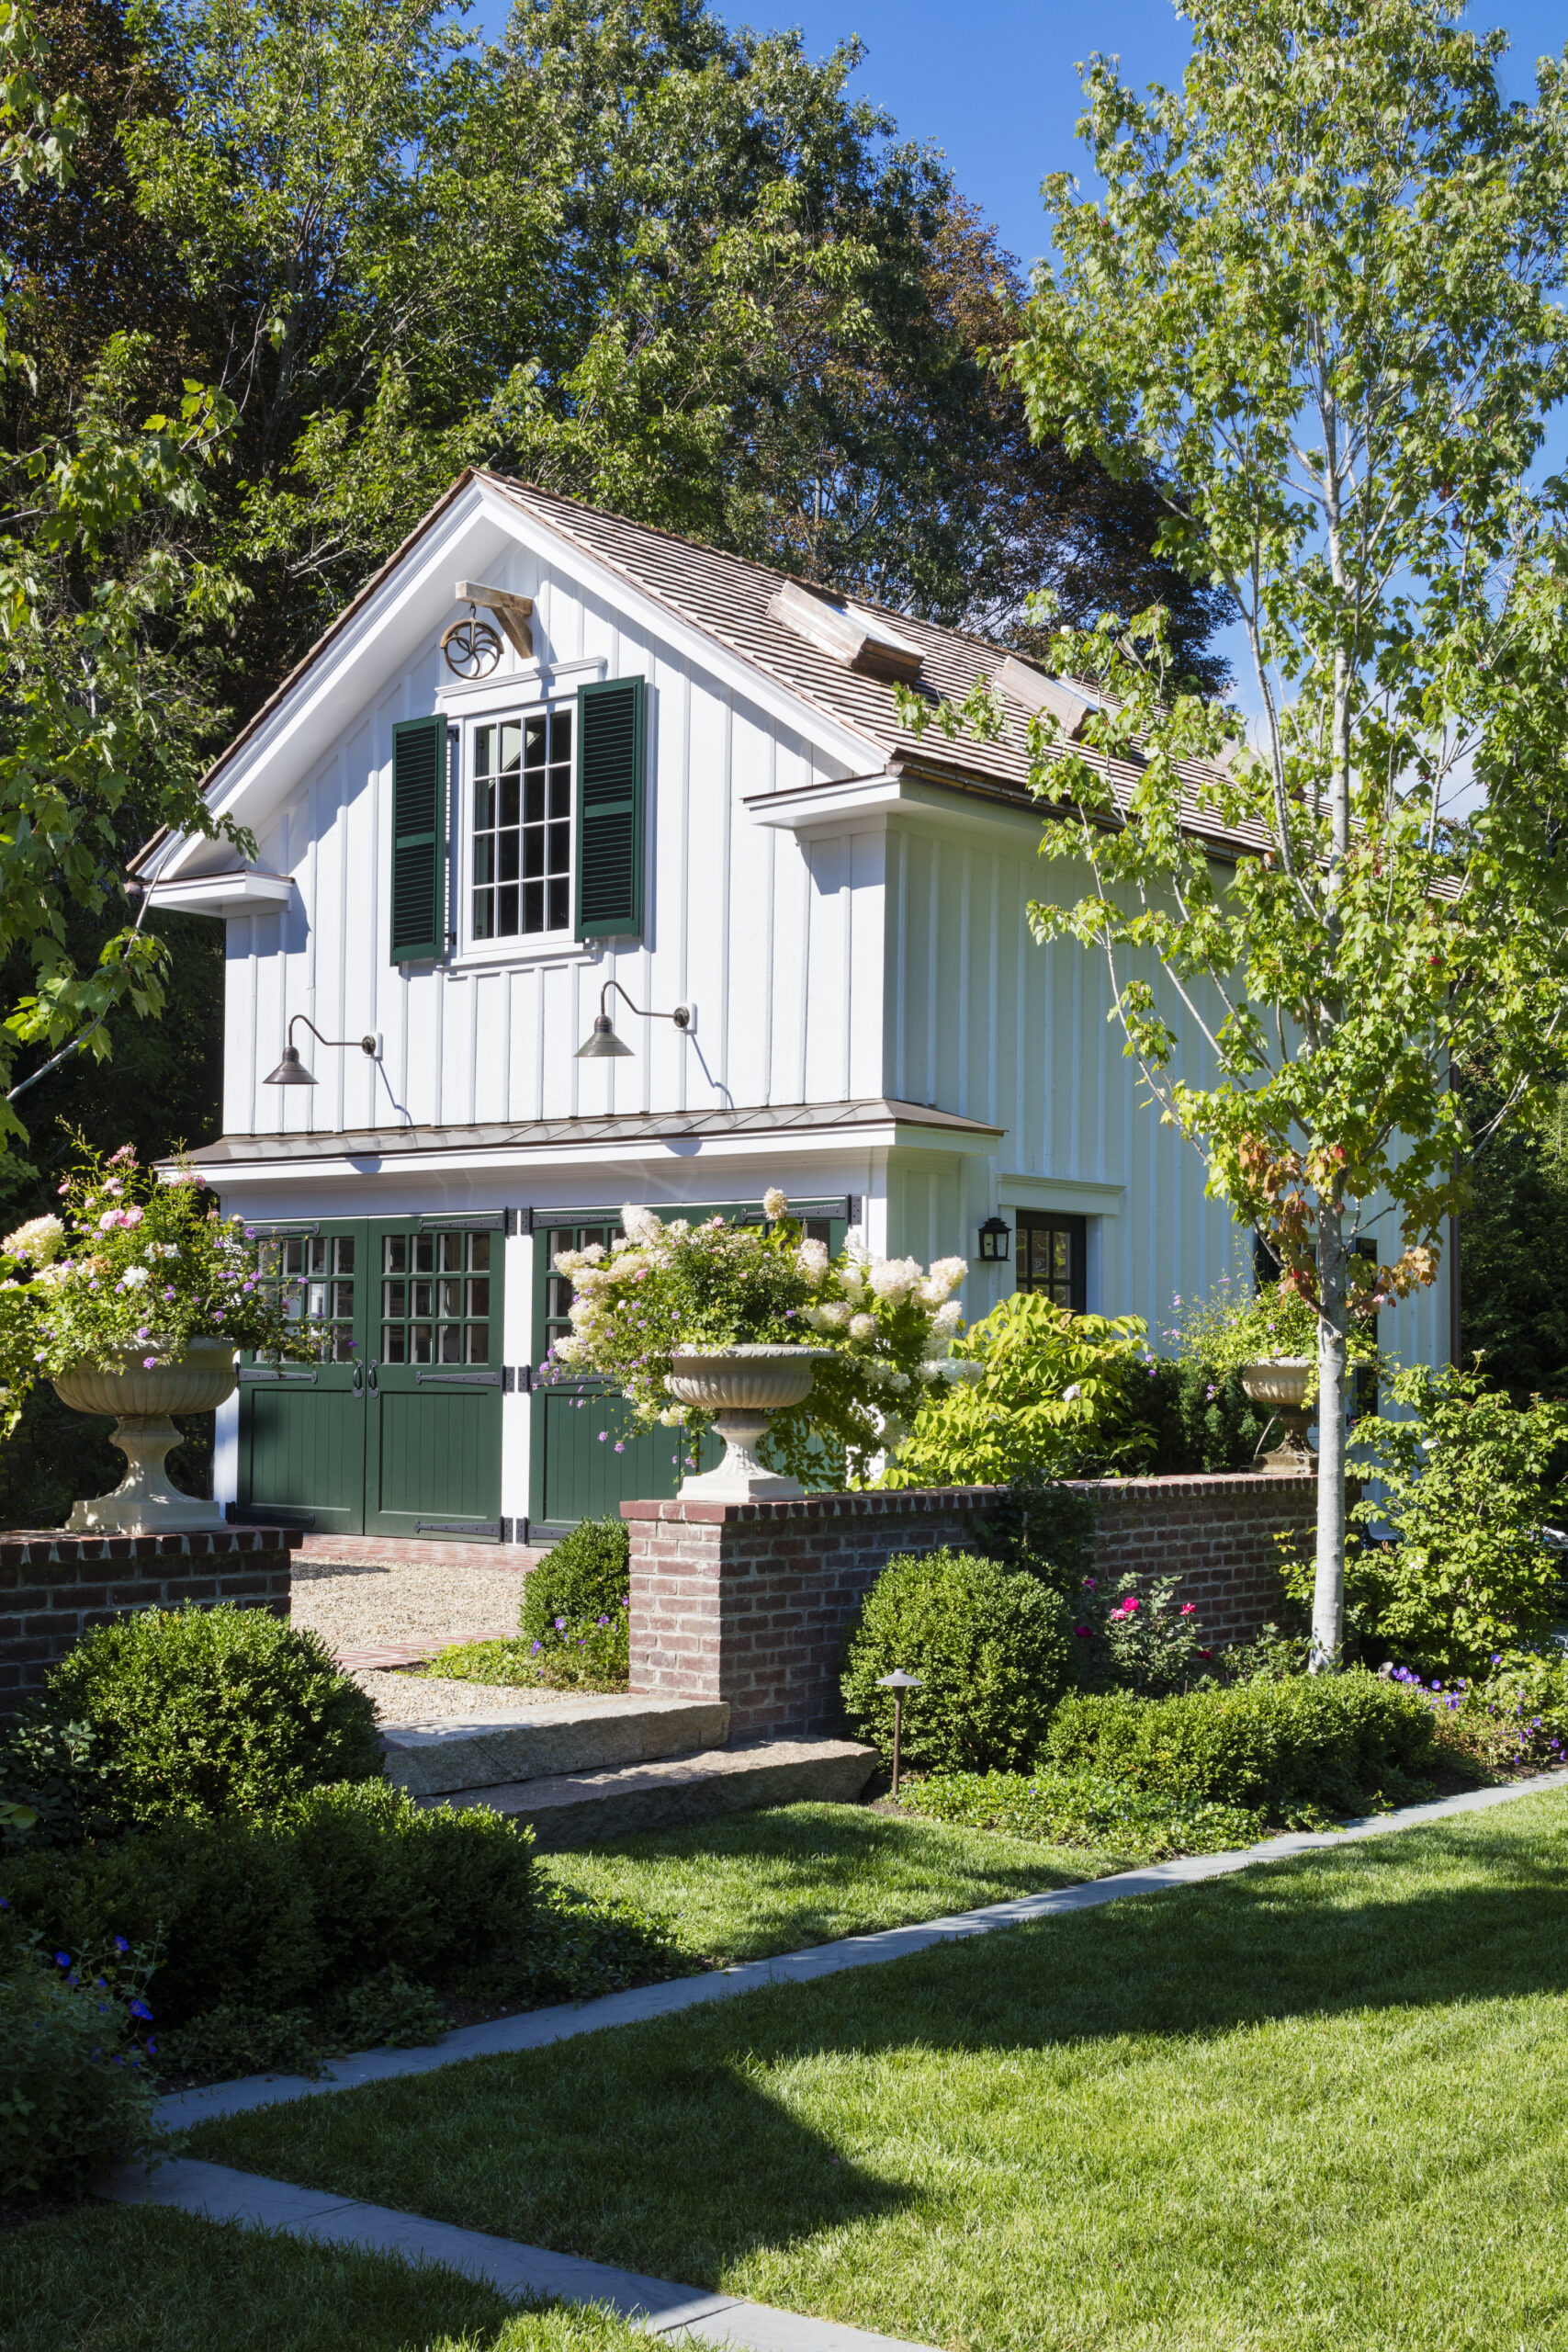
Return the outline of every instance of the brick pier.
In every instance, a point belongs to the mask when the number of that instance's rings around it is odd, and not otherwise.
[[[846,1641],[864,1591],[889,1556],[968,1543],[973,1520],[997,1499],[995,1488],[959,1487],[826,1495],[784,1503],[638,1501],[621,1504],[631,1535],[631,1690],[641,1695],[721,1699],[729,1703],[731,1740],[837,1733],[843,1727],[839,1685]],[[1211,1476],[1078,1483],[1096,1506],[1095,1572],[1104,1577],[1179,1575],[1206,1636],[1218,1645],[1249,1638],[1281,1610],[1278,1534],[1311,1543],[1316,1488],[1311,1477],[1242,1473]]]
[[[0,1718],[11,1713],[28,1692],[40,1686],[48,1668],[89,1629],[135,1610],[230,1601],[288,1618],[290,1612],[291,1555],[301,1541],[298,1531],[256,1527],[165,1535],[75,1535],[61,1531],[0,1532]]]

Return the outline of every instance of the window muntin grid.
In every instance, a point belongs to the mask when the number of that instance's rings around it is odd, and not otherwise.
[[[1016,1285],[1019,1291],[1043,1294],[1058,1306],[1074,1312],[1081,1307],[1083,1236],[1077,1223],[1020,1216],[1016,1227]]]
[[[572,711],[562,709],[479,725],[473,733],[472,922],[475,940],[542,934],[570,929],[571,899]]]
[[[321,1327],[315,1351],[322,1362],[351,1362],[355,1352],[355,1238],[352,1236],[275,1236],[262,1239],[258,1253],[259,1277],[278,1294],[284,1315],[291,1323],[308,1320]]]
[[[447,1231],[383,1236],[380,1296],[381,1361],[389,1364],[488,1364],[491,1360],[491,1233]]]

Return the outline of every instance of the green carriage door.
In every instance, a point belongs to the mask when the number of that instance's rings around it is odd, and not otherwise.
[[[615,1514],[622,1500],[670,1498],[686,1474],[686,1444],[682,1430],[660,1427],[635,1435],[630,1408],[622,1396],[603,1380],[571,1374],[553,1383],[540,1381],[538,1371],[551,1345],[570,1331],[570,1282],[553,1272],[556,1254],[601,1245],[607,1250],[623,1231],[617,1217],[601,1211],[585,1222],[562,1220],[547,1227],[539,1216],[535,1224],[534,1386],[531,1421],[529,1539],[558,1534],[581,1520]],[[799,1208],[807,1236],[822,1239],[834,1253],[843,1247],[849,1204],[812,1203]],[[704,1472],[716,1466],[724,1448],[711,1434],[704,1439],[695,1466]],[[702,1212],[761,1222],[760,1206],[742,1204]],[[662,1213],[673,1217],[683,1212],[673,1206]]]
[[[242,1514],[267,1516],[332,1532],[362,1532],[366,1428],[367,1294],[365,1223],[362,1219],[288,1226],[255,1225],[263,1278],[277,1289],[289,1319],[315,1324],[319,1332],[313,1359],[271,1365],[248,1359],[240,1369],[238,1501]]]
[[[502,1306],[503,1216],[499,1212],[461,1220],[427,1217],[373,1221],[368,1229],[374,1268],[366,1404],[364,1530],[370,1534],[500,1540],[502,1394]]]

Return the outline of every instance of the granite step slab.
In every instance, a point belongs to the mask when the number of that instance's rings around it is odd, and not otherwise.
[[[729,1706],[719,1701],[595,1695],[589,1704],[567,1698],[484,1717],[466,1716],[425,1725],[393,1724],[384,1728],[381,1736],[389,1779],[416,1796],[446,1796],[466,1791],[626,1767],[723,1745],[728,1732]]]
[[[580,1771],[463,1791],[449,1800],[459,1807],[481,1805],[532,1824],[540,1850],[611,1838],[760,1807],[806,1802],[854,1802],[860,1798],[879,1763],[875,1749],[851,1740],[814,1737],[706,1749],[701,1753],[595,1771]]]

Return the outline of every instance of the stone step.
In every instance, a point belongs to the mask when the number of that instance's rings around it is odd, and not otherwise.
[[[813,1737],[712,1749],[684,1757],[466,1790],[449,1800],[460,1807],[481,1805],[532,1823],[541,1850],[606,1840],[640,1831],[765,1806],[804,1802],[853,1802],[861,1796],[878,1764],[874,1748],[847,1740]]]
[[[570,1695],[494,1713],[426,1724],[388,1725],[381,1733],[389,1780],[418,1796],[442,1796],[460,1792],[636,1765],[722,1745],[728,1733],[729,1706],[718,1701],[595,1695],[578,1698]]]

